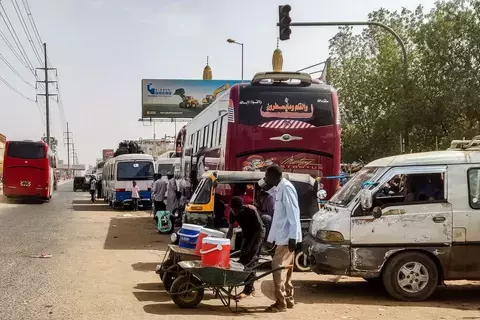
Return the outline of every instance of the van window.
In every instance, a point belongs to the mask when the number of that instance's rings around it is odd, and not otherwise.
[[[171,172],[173,167],[173,165],[171,164],[158,164],[157,171],[159,173],[163,176],[161,177],[166,177],[168,172]]]
[[[474,209],[480,209],[480,168],[473,168],[468,170],[468,177],[469,195],[469,199],[470,207]]]
[[[143,180],[149,180],[153,179],[154,173],[154,166],[152,162],[144,161],[131,161],[127,162],[119,162],[117,165],[117,181]]]
[[[396,175],[381,187],[377,192],[374,198],[374,207],[379,206],[383,206],[395,204],[414,204],[419,202],[438,201],[445,201],[444,186],[444,175],[441,173],[423,173],[421,174],[402,174]]]

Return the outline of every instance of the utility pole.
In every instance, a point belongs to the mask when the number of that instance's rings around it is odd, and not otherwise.
[[[45,96],[46,102],[46,137],[47,143],[49,146],[51,142],[50,139],[50,115],[49,102],[50,96],[57,96],[57,94],[53,94],[49,93],[49,83],[55,83],[58,81],[49,81],[48,71],[51,70],[57,70],[54,68],[48,68],[47,48],[46,43],[43,44],[44,50],[44,68],[36,68],[39,70],[44,70],[44,81],[35,81],[38,83],[44,83],[45,87],[45,93],[41,94],[37,94],[37,96]]]
[[[73,140],[71,137],[72,132],[69,131],[69,124],[67,121],[66,126],[66,130],[67,130],[64,134],[64,142],[67,146],[67,177],[70,173],[70,145],[73,145]]]

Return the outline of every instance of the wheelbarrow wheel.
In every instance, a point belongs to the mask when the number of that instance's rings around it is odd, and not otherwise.
[[[169,268],[174,264],[173,259],[169,258],[170,259],[165,260],[162,264],[161,268],[158,273],[161,281],[163,281],[163,277],[165,273],[165,271]]]
[[[190,275],[185,275],[177,278],[173,283],[171,288],[172,298],[174,302],[178,307],[183,308],[193,308],[197,306],[202,300],[204,295],[204,288],[196,288],[202,285],[200,281]]]
[[[165,288],[169,293],[170,291],[174,281],[181,275],[182,271],[184,272],[184,271],[178,264],[174,265],[172,261],[172,265],[166,269],[165,270],[162,279]]]

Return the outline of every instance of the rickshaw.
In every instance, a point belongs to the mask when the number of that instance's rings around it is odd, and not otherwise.
[[[233,196],[233,187],[237,184],[247,184],[247,196],[250,192],[255,202],[256,195],[260,190],[254,188],[255,184],[265,176],[265,172],[229,171],[208,171],[204,174],[189,202],[186,206],[183,218],[184,223],[199,225],[209,228],[218,229],[226,233],[228,229],[228,223],[225,216],[225,207]],[[313,216],[319,209],[317,198],[317,181],[307,174],[288,173],[284,172],[283,177],[291,182],[296,188],[299,200],[301,226],[304,234],[308,231],[309,224]],[[161,277],[164,284],[170,286],[178,275],[183,272],[177,263],[184,260],[194,260],[199,258],[187,249],[179,248],[175,244],[178,240],[178,235],[173,232],[171,240],[174,244],[170,245],[162,263],[157,266],[156,271]],[[309,261],[302,251],[300,242],[297,247],[294,263],[294,270],[304,272],[310,271]],[[241,243],[241,228],[236,228],[232,238],[231,251],[238,250]],[[163,279],[168,279],[167,284]],[[269,252],[274,252],[270,248]]]

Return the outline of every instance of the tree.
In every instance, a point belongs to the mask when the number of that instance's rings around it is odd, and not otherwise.
[[[119,155],[126,154],[139,154],[137,153],[143,154],[144,152],[143,151],[136,141],[130,140],[125,140],[121,142],[120,142],[117,149],[114,154],[115,157]]]
[[[330,40],[331,62],[328,81],[338,89],[342,119],[342,149],[344,161],[354,161],[361,157],[367,160],[399,153],[401,135],[406,139],[407,151],[425,151],[447,147],[452,139],[472,136],[480,130],[479,64],[480,60],[480,0],[451,0],[437,3],[430,13],[425,14],[421,5],[414,11],[403,9],[398,12],[381,9],[370,14],[369,20],[385,23],[399,33],[407,46],[408,58],[408,71],[403,68],[400,48],[393,37],[380,28],[374,26],[366,28],[359,34],[354,34],[352,28],[344,27]]]

